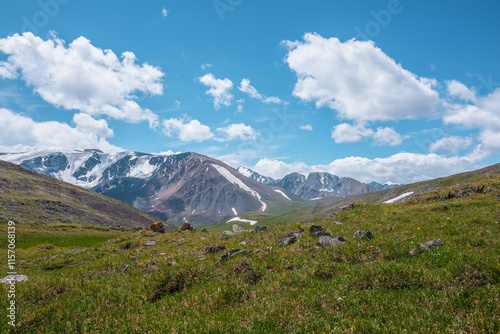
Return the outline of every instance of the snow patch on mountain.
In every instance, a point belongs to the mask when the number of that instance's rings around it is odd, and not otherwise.
[[[226,224],[232,222],[240,222],[247,223],[251,225],[254,225],[258,223],[258,221],[249,220],[240,218],[241,217],[236,217],[227,221]]]
[[[152,165],[150,163],[150,158],[148,157],[138,157],[136,163],[131,169],[127,176],[128,177],[132,177],[145,179],[151,177],[151,176],[158,168],[158,166]]]
[[[281,194],[281,195],[290,201],[292,200],[283,192],[283,191],[275,189],[274,191]]]
[[[246,185],[239,179],[230,172],[225,168],[219,165],[215,164],[211,164],[218,172],[230,182],[238,186],[242,189],[250,193],[261,203],[261,207],[260,211],[265,211],[267,207],[266,203],[262,201],[260,194]]]
[[[410,196],[414,194],[414,192],[408,192],[401,195],[386,201],[383,203],[394,203],[405,198]]]

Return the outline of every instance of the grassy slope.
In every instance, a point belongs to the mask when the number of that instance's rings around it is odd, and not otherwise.
[[[86,333],[141,332],[145,333],[194,332],[198,333],[247,332],[286,333],[290,332],[379,333],[421,332],[442,333],[500,333],[500,175],[475,177],[457,186],[442,187],[420,195],[408,202],[393,204],[358,203],[354,208],[329,216],[305,215],[299,210],[287,216],[264,218],[273,223],[274,230],[258,234],[242,233],[222,239],[217,232],[205,234],[188,232],[143,237],[147,232],[121,232],[113,242],[94,244],[85,252],[66,254],[71,247],[58,245],[54,248],[38,245],[18,250],[19,272],[28,275],[32,280],[17,285],[18,325],[15,331],[21,333],[45,333],[68,332]],[[287,231],[310,228],[309,220],[318,223],[335,236],[343,235],[348,242],[337,248],[320,248],[316,239],[304,233],[299,242],[285,247],[278,247],[276,242]],[[250,256],[240,255],[221,265],[218,254],[202,255],[204,247],[224,244],[228,249],[247,248],[254,252]],[[438,238],[444,241],[444,246],[412,256],[408,253],[416,244]],[[357,229],[370,230],[376,237],[370,241],[351,238]],[[34,235],[33,226],[18,223],[18,235]],[[451,190],[466,189],[462,197],[443,199]],[[0,298],[0,308],[6,309],[6,298]],[[146,246],[146,240],[155,240],[158,245]],[[485,192],[475,190],[478,185],[486,185]],[[7,330],[6,321],[1,321],[0,330]],[[5,234],[5,224],[0,224],[1,233]],[[1,252],[5,252],[5,243],[1,244]],[[8,287],[2,285],[4,296]]]
[[[79,187],[42,175],[32,172],[10,163],[0,161],[0,220],[11,220],[26,223],[83,223],[89,225],[100,225],[129,227],[142,226],[148,226],[157,219],[127,204]]]

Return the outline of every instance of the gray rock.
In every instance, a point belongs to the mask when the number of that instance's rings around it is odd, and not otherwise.
[[[233,227],[233,232],[236,233],[248,231],[246,229],[238,225],[234,224]]]
[[[326,232],[327,231],[322,230],[320,231],[318,231],[313,234],[316,237],[326,236],[331,237],[331,234]]]
[[[440,239],[436,239],[431,241],[421,244],[423,243],[418,243],[417,246],[424,250],[430,251],[433,247],[434,248],[442,246],[444,244]]]
[[[124,268],[124,270],[123,268],[121,272],[124,273],[129,269],[129,265],[126,265]]]
[[[233,235],[234,233],[235,232],[227,231],[223,231],[221,235],[222,236]]]
[[[270,228],[267,226],[256,226],[253,232],[256,233],[257,233],[269,230]]]
[[[368,231],[365,231],[359,230],[354,233],[353,238],[359,237],[363,238],[365,237],[369,239],[369,240],[373,239],[374,236],[373,236],[372,232]]]
[[[152,240],[148,240],[150,241],[146,241],[145,245],[148,246],[153,246],[157,244],[156,241]]]
[[[210,246],[205,248],[205,253],[216,253],[220,251],[224,250],[227,248],[224,246]]]
[[[419,253],[419,250],[417,249],[413,249],[410,251],[410,255],[413,256]]]
[[[67,254],[77,253],[78,252],[78,248],[77,250],[76,248],[66,253]]]
[[[343,241],[338,238],[333,238],[330,236],[321,236],[319,239],[319,244],[324,247],[332,246],[336,247],[341,245],[345,243],[345,241]]]
[[[14,281],[17,282],[23,282],[28,280],[28,277],[25,275],[10,275],[0,279],[0,283],[8,284],[12,284]]]
[[[324,231],[322,227],[321,226],[313,225],[310,228],[310,233],[311,235],[315,235],[315,233],[319,232]]]
[[[278,244],[284,246],[291,244],[292,244],[298,241],[298,237],[295,235],[289,237],[281,239],[278,240]]]
[[[229,252],[221,256],[220,261],[221,262],[227,261],[230,258],[236,256],[236,255],[250,252],[250,250],[246,249],[241,250],[239,249],[234,249]]]
[[[204,228],[199,232],[204,233],[208,233],[208,230],[205,228]]]

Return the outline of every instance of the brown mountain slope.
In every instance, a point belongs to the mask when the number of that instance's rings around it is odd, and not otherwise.
[[[41,175],[30,171],[11,163],[0,161],[0,220],[11,220],[24,223],[56,222],[71,223],[79,223],[89,225],[98,225],[127,227],[148,226],[155,221],[155,218],[129,205],[119,201],[47,176]],[[168,225],[169,230],[175,230],[174,226]]]

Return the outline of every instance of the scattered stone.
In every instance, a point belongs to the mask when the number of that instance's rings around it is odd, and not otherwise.
[[[48,261],[49,259],[49,261],[54,259],[57,258],[57,255],[55,255],[50,257],[49,257]]]
[[[230,258],[235,256],[239,254],[250,252],[250,250],[246,249],[241,250],[239,249],[234,249],[229,252],[221,256],[220,261],[221,262],[227,261]]]
[[[267,226],[256,226],[253,232],[253,233],[257,233],[269,230],[270,228]]]
[[[233,232],[236,233],[248,231],[246,229],[238,225],[234,224],[233,227]]]
[[[189,229],[190,231],[194,231],[195,232],[196,231],[196,227],[192,225],[191,225]]]
[[[246,241],[244,240],[245,241],[241,241],[240,244],[242,245],[246,245]]]
[[[206,240],[208,238],[204,237],[200,237],[201,240]]]
[[[319,241],[319,245],[320,245],[324,247],[332,246],[336,247],[341,245],[345,243],[345,239],[341,237],[335,238],[330,237],[332,236],[320,236]]]
[[[208,230],[205,228],[204,228],[199,232],[204,233],[208,233]]]
[[[209,246],[205,248],[205,253],[216,253],[220,251],[224,250],[227,248],[224,246]]]
[[[322,227],[321,226],[313,225],[310,228],[310,233],[311,235],[315,235],[315,233],[324,231]]]
[[[336,221],[331,222],[336,225],[343,225],[343,223]]]
[[[23,282],[28,280],[28,277],[25,275],[10,275],[0,279],[0,283],[9,284],[13,284],[15,280],[15,282]]]
[[[165,253],[160,253],[160,255],[164,256],[165,255],[167,254]]]
[[[221,235],[222,236],[233,235],[234,233],[235,232],[227,231],[223,231]]]
[[[157,244],[157,242],[153,240],[148,240],[150,241],[146,241],[145,245],[148,246],[153,246]]]
[[[410,255],[413,256],[417,254],[418,254],[419,250],[417,249],[413,249],[410,251]]]
[[[154,232],[162,233],[166,233],[165,227],[163,223],[162,222],[158,222],[150,225],[150,230]]]
[[[444,244],[440,239],[436,239],[431,241],[430,241],[423,244],[422,243],[418,243],[417,246],[424,250],[429,251],[433,248],[439,247],[443,245]]]
[[[324,236],[331,237],[331,234],[330,234],[323,230],[319,231],[318,231],[314,233],[315,238],[316,237],[319,237]]]
[[[180,227],[179,231],[186,231],[191,230],[191,224],[190,224],[186,222],[185,222],[181,228]]]
[[[291,244],[292,244],[298,241],[298,237],[295,235],[293,235],[293,236],[281,239],[278,240],[278,244],[284,246]]]
[[[354,233],[353,238],[359,237],[363,238],[365,237],[369,239],[369,240],[373,239],[373,235],[372,232],[368,231],[365,231],[359,230]]]
[[[66,253],[67,254],[77,253],[78,252],[78,248],[77,250],[76,248]]]
[[[127,265],[123,268],[125,269],[122,269],[121,273],[125,273],[129,268],[129,265]]]

